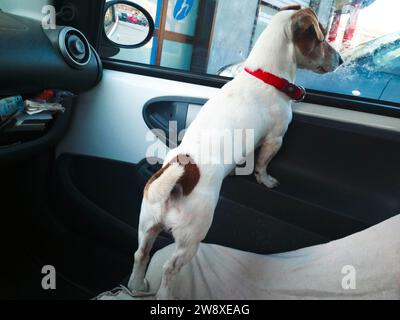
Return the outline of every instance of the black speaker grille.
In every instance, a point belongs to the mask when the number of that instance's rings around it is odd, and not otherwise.
[[[59,44],[60,50],[66,62],[72,67],[77,68],[81,68],[88,64],[91,56],[91,52],[90,45],[86,38],[79,30],[69,27],[65,27],[60,30],[59,36]]]

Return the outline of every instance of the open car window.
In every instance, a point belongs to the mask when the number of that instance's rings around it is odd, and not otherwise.
[[[242,63],[247,57],[257,40],[272,18],[282,7],[293,4],[299,4],[304,7],[311,7],[316,13],[321,24],[327,31],[327,41],[342,54],[346,63],[335,72],[323,76],[308,71],[298,70],[297,83],[309,89],[320,91],[326,94],[333,93],[355,98],[365,98],[399,104],[398,95],[391,92],[396,86],[388,84],[394,81],[400,81],[398,62],[399,50],[397,44],[400,40],[400,27],[397,16],[400,8],[400,2],[389,0],[216,0],[134,0],[149,11],[155,21],[155,33],[153,39],[144,47],[136,49],[121,49],[111,55],[104,50],[101,55],[112,59],[173,69],[190,73],[233,77],[242,70]]]

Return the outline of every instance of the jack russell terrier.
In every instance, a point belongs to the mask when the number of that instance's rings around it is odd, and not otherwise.
[[[254,135],[254,144],[245,150],[247,156],[260,146],[259,154],[255,164],[255,176],[258,182],[269,188],[275,187],[279,182],[267,173],[267,167],[280,148],[292,117],[291,100],[302,100],[305,94],[304,89],[293,84],[297,68],[304,68],[319,73],[325,73],[333,71],[344,62],[341,57],[325,40],[326,32],[319,22],[315,13],[309,8],[303,9],[299,6],[291,6],[283,9],[276,14],[260,37],[245,63],[245,69],[221,89],[217,95],[209,100],[202,108],[197,117],[188,129],[180,146],[170,151],[166,157],[163,168],[150,179],[145,187],[140,216],[139,229],[139,245],[134,257],[134,267],[128,286],[134,292],[148,291],[145,275],[151,249],[156,238],[162,230],[170,231],[174,238],[176,246],[174,253],[164,265],[161,284],[156,299],[171,299],[174,279],[179,270],[195,256],[200,242],[204,239],[211,225],[223,180],[235,167],[237,163],[227,164],[223,163],[219,154],[214,154],[210,151],[207,156],[214,161],[202,164],[199,146],[202,134],[219,130],[230,130],[252,128]]]

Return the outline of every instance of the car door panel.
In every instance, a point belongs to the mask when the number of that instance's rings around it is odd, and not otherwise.
[[[259,253],[267,253],[287,251],[336,239],[364,229],[398,213],[399,207],[400,177],[395,170],[400,156],[395,150],[400,138],[400,123],[398,119],[352,111],[305,104],[295,104],[294,119],[285,138],[283,148],[271,164],[271,174],[280,180],[281,184],[277,189],[270,190],[256,183],[253,177],[229,177],[224,182],[213,225],[205,241]],[[75,203],[78,196],[91,204],[93,214],[86,223],[98,225],[97,213],[106,218],[108,228],[91,230],[100,238],[105,237],[126,252],[133,247],[136,237],[142,192],[145,182],[161,166],[145,164],[147,148],[157,140],[154,134],[149,134],[149,129],[165,129],[168,118],[178,121],[178,128],[185,128],[208,98],[217,93],[218,89],[114,71],[105,71],[103,83],[91,92],[81,97],[78,103],[72,128],[57,150],[59,156],[57,166],[63,174],[58,175],[59,186],[65,184],[65,176],[70,176],[70,183],[75,185],[76,193],[69,196],[68,202]],[[172,241],[165,233],[156,244],[157,249]],[[179,108],[184,110],[177,115]]]
[[[164,96],[185,96],[191,98],[197,98],[208,99],[218,91],[214,88],[173,81],[108,70],[104,70],[102,82],[94,89],[88,93],[79,97],[78,106],[69,132],[57,149],[58,155],[65,152],[96,156],[133,163],[138,163],[145,157],[148,147],[155,142],[155,136],[148,132],[148,128],[143,118],[143,106],[152,99]]]
[[[127,254],[134,250],[137,240],[137,228],[139,219],[140,207],[145,183],[150,176],[159,166],[144,170],[145,162],[136,165],[105,159],[65,154],[58,159],[57,164],[58,195],[62,194],[64,199],[57,202],[64,207],[69,207],[68,216],[61,217],[64,222],[78,232],[110,244],[117,250]],[[204,241],[259,253],[280,252],[328,241],[327,237],[306,229],[272,216],[267,211],[263,212],[253,208],[244,206],[239,200],[230,196],[227,188],[227,193],[222,195],[215,213],[213,225]],[[172,242],[171,237],[164,232],[157,240],[153,250],[159,249]],[[246,234],[246,237],[240,237],[239,234]],[[79,221],[78,225],[70,221]],[[229,183],[235,183],[232,178]],[[87,229],[88,224],[93,227]],[[291,233],[291,237],[286,236]],[[254,229],[256,224],[258,228]]]

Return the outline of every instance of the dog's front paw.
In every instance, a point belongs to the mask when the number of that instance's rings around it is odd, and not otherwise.
[[[279,185],[279,182],[275,178],[271,176],[266,173],[262,174],[258,173],[255,173],[255,176],[258,183],[263,184],[267,187],[270,188],[274,188]]]

